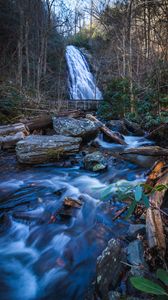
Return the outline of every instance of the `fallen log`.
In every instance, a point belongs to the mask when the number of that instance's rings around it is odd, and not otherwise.
[[[166,189],[161,190],[163,191],[156,191],[151,195],[149,200],[150,202],[150,206],[147,210],[146,217],[146,228],[147,238],[148,244],[150,249],[156,248],[159,252],[162,258],[166,257],[165,256],[166,250],[166,243],[163,226],[160,209],[161,206],[165,195],[166,193]],[[154,187],[155,189],[158,185],[162,184],[163,185],[168,184],[168,172],[158,180],[156,185]]]
[[[122,155],[125,154],[134,154],[148,156],[168,156],[168,148],[162,148],[158,146],[148,146],[146,147],[132,148],[124,150],[125,151],[119,153]]]
[[[35,131],[33,130],[38,130],[47,128],[51,128],[52,126],[52,117],[48,115],[41,115],[41,116],[33,118],[30,120],[23,121],[23,122],[28,130],[31,132]]]
[[[66,157],[72,154],[76,154],[79,150],[81,141],[82,141],[81,138],[77,138],[66,136],[59,135],[47,136],[33,135],[29,135],[31,136],[27,137],[23,140],[18,142],[16,146],[16,152],[17,158],[20,163],[27,164],[38,164],[51,162],[55,161],[59,161],[61,157]]]
[[[24,124],[22,123],[15,123],[17,124],[13,124],[0,126],[0,148],[3,149],[9,149],[14,147],[18,141],[22,140],[26,136],[29,134]]]
[[[6,125],[0,126],[0,136],[4,136],[11,135],[15,134],[19,132],[24,132],[26,133],[27,131],[25,125],[22,123],[15,123],[17,124]]]
[[[25,138],[25,134],[22,132],[17,132],[16,134],[4,136],[5,137],[0,137],[0,148],[4,150],[12,148],[16,145],[17,142]]]
[[[114,132],[112,131],[107,127],[100,121],[95,117],[91,115],[86,115],[86,118],[90,120],[95,122],[96,123],[100,126],[100,130],[113,142],[115,142],[122,145],[127,145],[127,143],[122,139]]]

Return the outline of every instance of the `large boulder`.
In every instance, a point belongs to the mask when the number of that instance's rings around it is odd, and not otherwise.
[[[124,123],[126,127],[129,131],[135,135],[139,136],[143,136],[145,133],[143,129],[138,124],[134,122],[132,122],[126,119],[124,119]]]
[[[47,136],[31,135],[23,140],[18,142],[16,146],[16,152],[18,160],[20,163],[31,164],[43,163],[53,161],[57,161],[60,157],[65,156],[76,153],[79,151],[81,140],[80,138],[76,138],[58,135],[51,136]]]
[[[56,133],[57,134],[58,134],[75,137],[81,137],[83,141],[88,141],[95,138],[97,136],[100,125],[99,124],[95,124],[95,122],[89,120],[84,118],[82,119],[78,119],[62,117],[54,117],[53,120],[53,126]]]
[[[84,158],[84,165],[85,169],[92,171],[99,171],[107,168],[107,160],[101,152],[97,151],[86,155]]]
[[[157,144],[158,145],[162,146],[163,147],[167,147],[168,145],[168,123],[164,123],[166,124],[163,124],[159,126],[148,134],[146,137],[147,138],[154,140]]]
[[[124,268],[124,266],[122,262],[126,260],[124,251],[123,249],[120,241],[113,239],[111,239],[108,243],[108,244],[107,248],[103,251],[102,255],[97,259],[96,276],[96,290],[101,299],[104,300],[108,299],[108,293],[110,288],[115,289],[119,281]]]
[[[123,120],[111,120],[107,123],[107,127],[109,127],[112,131],[119,132],[121,134],[125,135],[129,135],[129,132],[125,125]]]

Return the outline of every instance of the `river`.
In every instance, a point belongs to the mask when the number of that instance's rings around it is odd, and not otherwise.
[[[118,186],[123,187],[125,183],[134,185],[144,180],[146,168],[127,162],[114,160],[105,172],[95,173],[84,170],[80,161],[72,166],[64,168],[54,164],[24,167],[18,164],[14,154],[1,153],[0,180],[0,220],[1,224],[0,235],[0,299],[5,300],[83,300],[88,289],[95,276],[96,260],[106,246],[110,238],[124,237],[128,227],[128,222],[121,219],[114,222],[113,218],[116,211],[124,206],[113,197]],[[62,209],[65,197],[70,197],[81,200],[83,204],[81,208],[68,211]],[[112,183],[112,194],[110,202],[100,200],[103,189]],[[124,137],[130,145],[138,146],[148,142],[144,139],[136,137]],[[117,146],[103,141],[99,138],[97,141],[104,150],[112,151]]]

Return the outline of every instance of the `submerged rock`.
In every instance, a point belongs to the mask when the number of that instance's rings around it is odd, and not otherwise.
[[[99,125],[94,122],[87,119],[78,119],[62,117],[54,117],[53,120],[53,126],[56,133],[68,136],[77,137],[81,137],[84,141],[88,141],[95,138],[96,137],[98,133]]]
[[[124,266],[121,262],[125,261],[125,254],[122,247],[120,242],[118,240],[112,239],[108,242],[108,244],[107,248],[103,251],[102,255],[97,259],[96,282],[96,288],[97,292],[102,299],[103,300],[109,299],[108,298],[108,292],[110,287],[115,288],[119,280],[121,274],[123,270]]]
[[[50,136],[39,136],[35,135],[37,136],[30,136],[26,138],[22,141],[17,142],[16,150],[17,158],[20,163],[29,164],[35,164],[44,163],[52,161],[58,161],[62,156],[66,156],[77,153],[79,150],[81,140],[80,138],[76,138],[58,135]]]
[[[107,168],[107,160],[101,152],[97,151],[90,154],[87,154],[84,158],[84,165],[85,169],[92,171],[99,171]]]

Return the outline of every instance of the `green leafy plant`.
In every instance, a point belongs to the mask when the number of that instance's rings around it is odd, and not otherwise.
[[[150,203],[149,196],[153,193],[157,191],[160,192],[168,189],[168,184],[158,184],[157,186],[153,187],[145,183],[136,186],[132,186],[126,182],[122,182],[122,186],[115,184],[111,184],[107,187],[102,190],[101,191],[101,200],[105,200],[109,198],[112,193],[116,194],[118,199],[121,201],[128,199],[132,202],[131,203],[128,208],[125,218],[127,219],[130,218],[134,211],[137,206],[137,205],[142,204],[147,208],[151,207],[150,206]]]
[[[125,113],[130,111],[130,84],[128,79],[126,77],[125,79],[121,78],[115,78],[108,83],[106,88],[104,92],[104,101],[102,101],[101,105],[98,112],[99,115],[106,119],[112,119],[123,118],[125,115]]]
[[[167,299],[168,297],[168,293],[166,289],[166,288],[168,284],[168,272],[162,269],[158,269],[156,273],[157,280],[158,279],[159,279],[165,287],[164,288],[160,285],[157,283],[153,282],[153,281],[139,276],[133,277],[130,278],[130,281],[134,288],[138,289],[139,291],[144,292],[150,294],[162,296],[166,296]]]

